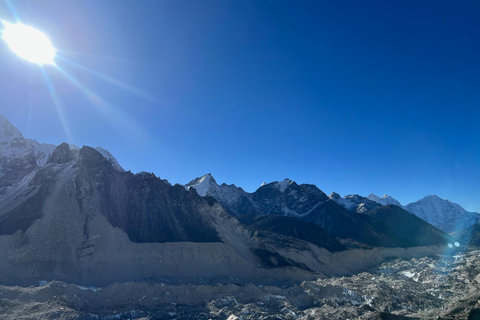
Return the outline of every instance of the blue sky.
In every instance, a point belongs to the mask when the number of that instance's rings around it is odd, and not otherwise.
[[[0,45],[0,111],[29,138],[56,144],[67,141],[80,145],[101,146],[110,151],[125,169],[135,172],[149,171],[174,183],[185,183],[210,171],[218,182],[234,183],[252,192],[262,183],[289,178],[298,182],[315,184],[326,193],[335,191],[341,194],[389,194],[406,204],[431,193],[459,203],[468,210],[480,211],[480,116],[479,101],[480,3],[476,1],[278,1],[185,1],[181,0],[107,1],[80,0],[62,1],[11,1],[19,20],[45,32],[59,51],[58,65],[64,73],[51,66],[44,67],[58,98],[55,104],[40,68],[15,56],[2,41]],[[0,18],[12,22],[16,19],[5,0],[0,2]]]

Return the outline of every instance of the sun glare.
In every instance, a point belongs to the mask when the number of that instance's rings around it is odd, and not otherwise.
[[[30,62],[37,64],[41,66],[46,64],[55,65],[54,58],[55,58],[56,50],[52,45],[50,41],[46,35],[33,27],[27,26],[21,23],[13,24],[4,21],[0,21],[4,24],[3,34],[2,36],[12,51],[20,57]]]

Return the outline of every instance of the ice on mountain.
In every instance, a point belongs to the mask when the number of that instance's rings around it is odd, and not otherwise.
[[[212,191],[210,190],[215,187],[218,186],[215,180],[209,172],[208,174],[207,174],[192,181],[185,186],[187,190],[191,188],[194,188],[199,195],[203,197],[208,196],[206,195],[211,195]]]
[[[331,192],[333,193],[329,196],[331,200],[335,201],[338,204],[346,208],[346,209],[351,211],[352,210],[357,207],[357,204],[354,203],[346,199],[345,196],[343,199],[338,193],[334,192]]]
[[[381,197],[379,197],[376,195],[372,193],[370,193],[367,197],[367,199],[378,203],[384,206],[389,205],[396,205],[400,207],[402,207],[401,203],[397,200],[389,195],[386,194]]]
[[[279,191],[283,193],[286,189],[292,182],[290,179],[287,178],[282,181],[277,181],[276,184],[279,189]]]

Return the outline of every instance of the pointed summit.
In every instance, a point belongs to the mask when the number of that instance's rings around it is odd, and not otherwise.
[[[209,173],[201,177],[199,177],[191,181],[187,184],[185,186],[186,189],[194,188],[197,192],[199,195],[203,197],[207,195],[211,195],[212,191],[212,189],[218,186],[215,180],[212,175]]]
[[[9,122],[7,118],[0,114],[0,148],[12,146],[15,147],[25,147],[25,140],[23,136],[19,130],[13,125]]]
[[[340,194],[336,193],[337,192],[332,192],[329,197],[329,198],[333,200],[337,200],[341,198]]]
[[[24,138],[21,132],[2,115],[0,113],[0,149],[1,153],[0,157],[4,157],[9,159],[30,158],[34,158],[37,166],[43,166],[46,162],[48,158],[53,152],[56,146],[49,144],[41,144],[34,140]]]
[[[20,182],[38,167],[44,165],[47,159],[53,151],[55,146],[44,144],[40,144],[33,140],[24,138],[20,131],[3,116],[0,114],[0,194],[6,192],[8,188],[13,186]]]

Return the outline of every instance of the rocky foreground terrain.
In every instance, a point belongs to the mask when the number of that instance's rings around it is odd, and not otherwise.
[[[257,284],[242,285],[230,284],[206,285],[191,285],[167,283],[118,283],[103,287],[86,287],[60,282],[40,282],[38,286],[23,287],[13,286],[0,286],[0,318],[5,320],[24,319],[141,319],[145,320],[164,319],[223,319],[366,319],[477,319],[480,312],[480,250],[413,259],[392,259],[366,271],[350,276],[319,279],[282,287]]]

